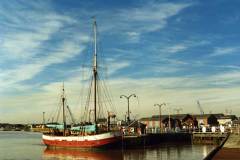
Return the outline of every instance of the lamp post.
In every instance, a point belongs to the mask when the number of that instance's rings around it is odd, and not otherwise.
[[[127,99],[128,109],[127,113],[127,117],[128,125],[130,121],[130,117],[129,104],[129,100],[132,96],[135,97],[137,96],[134,94],[132,94],[128,96],[124,95],[121,95],[120,98],[126,97],[125,98]]]
[[[171,129],[171,125],[170,114],[171,114],[170,111],[171,113],[170,108],[169,106],[169,111],[168,124],[169,132]]]
[[[160,133],[162,133],[162,127],[161,122],[162,124],[161,120],[162,122],[161,117],[161,108],[164,104],[166,107],[166,104],[164,103],[160,104],[154,104],[154,106],[158,106],[159,108],[159,121]]]
[[[45,125],[45,112],[43,112],[43,125]]]
[[[127,112],[124,114],[125,118],[125,125],[127,121],[127,113],[129,112]]]

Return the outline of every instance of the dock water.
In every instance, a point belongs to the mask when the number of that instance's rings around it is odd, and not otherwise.
[[[143,148],[156,145],[169,144],[170,143],[177,144],[175,143],[184,144],[204,144],[217,146],[203,159],[206,160],[239,160],[240,158],[240,135],[236,135],[227,133],[201,133],[197,132],[199,133],[168,133],[148,134],[140,136],[125,136],[122,142],[122,147],[125,148]]]

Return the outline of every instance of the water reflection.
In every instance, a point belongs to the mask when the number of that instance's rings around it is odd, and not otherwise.
[[[208,150],[207,146],[203,146],[203,154],[205,158],[207,156],[209,151]]]
[[[121,160],[123,159],[122,152],[115,150],[108,152],[110,151],[105,151],[99,150],[101,151],[89,150],[90,151],[84,150],[74,150],[67,149],[69,150],[61,149],[50,149],[46,148],[43,153],[43,159],[46,160],[50,160],[63,159],[67,160],[74,159],[81,159],[100,160],[112,160],[113,158],[116,160]]]
[[[14,159],[27,159],[55,160],[67,160],[71,159],[82,160],[108,160],[112,159],[117,160],[170,160],[202,160],[215,146],[208,145],[172,144],[162,144],[158,146],[154,146],[149,148],[139,147],[141,149],[115,150],[109,150],[91,151],[69,150],[62,149],[54,150],[45,149],[45,146],[41,144],[41,140],[42,136],[40,133],[24,132],[0,132],[0,159]]]
[[[195,145],[159,145],[161,146],[156,146],[154,147],[141,149],[113,150],[77,150],[55,149],[46,149],[44,150],[42,159],[45,160],[50,160],[63,159],[70,160],[68,159],[86,160],[84,159],[93,160],[113,160],[111,159],[118,160],[153,160],[155,159],[160,160],[199,160],[204,158],[214,147],[215,146]]]

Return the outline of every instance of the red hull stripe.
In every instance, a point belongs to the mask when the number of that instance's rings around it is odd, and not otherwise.
[[[122,139],[119,137],[113,137],[111,138],[103,139],[99,140],[87,141],[88,140],[84,141],[63,141],[53,140],[49,140],[43,139],[43,143],[48,146],[51,147],[62,147],[79,148],[90,148],[99,147],[114,143]]]

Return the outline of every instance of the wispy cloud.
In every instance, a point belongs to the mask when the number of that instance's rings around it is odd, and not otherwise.
[[[183,41],[182,42],[176,43],[171,44],[171,43],[166,46],[163,47],[162,50],[164,53],[168,53],[172,54],[181,52],[185,51],[189,49],[192,49],[196,47],[204,46],[209,44],[211,42],[204,40],[195,40],[187,39]]]
[[[221,56],[226,55],[233,54],[240,51],[240,47],[216,47],[213,52],[213,53],[209,55],[212,57],[217,56]]]
[[[137,32],[126,32],[126,36],[128,37],[129,42],[138,43],[139,42],[141,37],[140,38],[141,34]]]
[[[4,89],[13,87],[17,83],[19,83],[25,80],[28,80],[32,78],[41,72],[47,67],[53,64],[60,63],[62,63],[82,52],[84,49],[84,47],[81,47],[77,44],[70,42],[66,42],[62,44],[62,45],[58,50],[52,53],[48,56],[36,59],[36,60],[28,64],[24,64],[17,67],[17,68],[6,70],[0,74],[1,82],[0,84],[2,89],[3,89],[2,92],[7,92]],[[25,84],[21,84],[22,87]]]
[[[187,49],[188,47],[186,45],[180,44],[176,44],[176,45],[168,47],[165,49],[163,49],[170,53],[174,53],[181,52]]]
[[[130,10],[122,10],[121,14],[123,18],[127,21],[131,21],[135,23],[132,24],[135,24],[135,29],[141,33],[148,32],[150,32],[158,30],[162,28],[166,25],[168,18],[178,14],[179,12],[185,8],[190,6],[192,4],[184,4],[178,3],[180,4],[170,3],[156,3],[158,2],[154,3],[144,4],[144,6],[137,7]],[[146,25],[141,25],[144,23]]]
[[[119,60],[110,58],[108,59],[107,60],[108,67],[109,69],[108,74],[110,75],[117,72],[118,71],[125,68],[130,66],[131,64],[131,63],[127,61],[123,61],[119,62]]]
[[[232,85],[236,84],[240,82],[240,71],[229,71],[231,72],[226,72],[222,73],[212,76],[213,83],[214,81],[217,84],[221,85],[225,86],[223,85],[229,86],[227,85]]]
[[[112,23],[105,22],[103,31],[104,30],[105,31],[117,32],[118,35],[122,33],[122,38],[124,38],[126,42],[137,43],[141,39],[141,35],[148,33],[157,31],[162,29],[167,26],[168,22],[169,19],[174,16],[179,14],[180,12],[186,8],[191,6],[193,4],[191,3],[165,3],[155,2],[151,1],[151,2],[140,4],[142,3],[140,3],[133,8],[127,8],[116,10],[115,14],[111,14],[111,17]],[[100,14],[104,14],[101,11]]]
[[[9,3],[3,9],[2,5],[0,13],[2,16],[2,25],[0,28],[7,31],[1,36],[0,50],[1,54],[1,60],[0,65],[4,67],[0,75],[1,81],[2,92],[7,92],[10,88],[14,88],[16,90],[26,88],[22,86],[29,85],[21,83],[26,80],[30,80],[53,64],[63,63],[81,53],[85,48],[85,43],[91,39],[84,33],[77,33],[70,36],[66,33],[60,31],[63,30],[68,31],[68,26],[76,23],[76,20],[68,16],[57,14],[54,10],[50,9],[50,4],[40,2],[36,4],[36,3],[29,2],[28,7],[19,2],[15,1],[13,3]],[[61,37],[58,37],[58,33],[61,33]],[[45,9],[41,9],[42,6]]]
[[[20,10],[24,5],[15,1],[14,5],[19,6],[12,8],[13,3],[9,8],[1,8],[1,14],[3,15],[2,26],[3,29],[9,28],[1,38],[2,39],[1,48],[2,52],[5,56],[5,58],[17,59],[22,58],[20,59],[30,58],[37,54],[40,47],[44,45],[44,43],[52,38],[53,34],[59,31],[65,25],[74,23],[73,19],[69,17],[58,15],[52,11],[48,11],[48,14],[41,14],[41,10],[33,10],[37,8],[27,8]],[[8,9],[12,10],[6,14]],[[35,4],[30,2],[29,4]],[[43,12],[47,12],[45,9]]]

